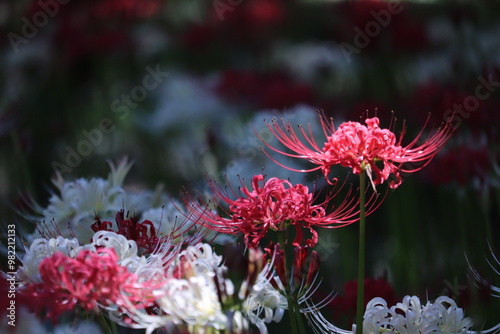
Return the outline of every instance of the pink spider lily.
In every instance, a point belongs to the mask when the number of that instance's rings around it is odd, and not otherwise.
[[[452,117],[450,117],[442,127],[428,136],[425,141],[421,143],[424,127],[420,132],[409,144],[403,147],[402,142],[406,128],[404,124],[399,139],[390,129],[383,129],[379,127],[379,119],[375,117],[365,119],[365,125],[351,121],[342,123],[336,130],[332,119],[329,119],[321,112],[319,116],[326,139],[322,146],[318,145],[313,135],[310,126],[308,130],[299,125],[298,132],[304,138],[300,138],[290,123],[282,120],[281,124],[274,118],[271,123],[267,123],[267,127],[281,143],[295,153],[287,153],[267,144],[260,138],[267,147],[281,154],[291,157],[305,159],[319,166],[306,170],[296,170],[283,165],[271,158],[283,167],[298,172],[308,172],[320,170],[327,180],[331,167],[338,164],[352,169],[355,174],[366,171],[373,187],[386,181],[392,173],[394,179],[389,182],[390,188],[395,189],[402,183],[402,173],[410,173],[415,172],[425,167],[436,154],[445,144],[453,133]]]
[[[149,306],[148,297],[152,289],[147,282],[139,283],[136,275],[117,263],[118,258],[114,250],[109,248],[101,248],[96,252],[84,250],[79,253],[76,258],[69,257],[60,252],[56,253],[50,257],[43,260],[39,267],[42,283],[27,284],[21,291],[22,295],[34,300],[33,306],[37,312],[44,311],[47,317],[55,322],[61,314],[72,311],[78,306],[84,310],[97,312],[99,308],[114,305],[120,306],[131,300],[138,305]],[[155,301],[151,298],[150,302]]]
[[[359,200],[350,189],[341,203],[329,211],[328,207],[339,191],[329,193],[323,202],[315,204],[315,198],[308,188],[302,184],[292,185],[289,181],[276,178],[265,179],[263,175],[255,175],[252,179],[252,190],[242,184],[238,195],[233,190],[229,193],[214,182],[210,181],[210,187],[219,206],[223,208],[229,206],[224,212],[228,219],[209,209],[209,205],[188,200],[186,202],[191,211],[192,217],[199,223],[214,231],[227,234],[243,234],[246,246],[250,248],[256,248],[269,231],[286,231],[289,226],[295,226],[296,235],[292,245],[296,246],[301,245],[304,238],[304,229],[308,229],[312,236],[305,243],[312,248],[318,241],[318,234],[313,227],[334,228],[343,227],[359,220]],[[367,204],[367,214],[373,212],[379,205],[378,196],[373,194]]]

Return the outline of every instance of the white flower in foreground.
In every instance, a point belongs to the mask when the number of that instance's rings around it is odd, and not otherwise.
[[[113,248],[120,262],[132,257],[137,257],[138,249],[136,242],[132,240],[129,240],[122,235],[109,231],[99,231],[94,234],[90,243],[84,246],[85,249],[89,249],[95,251],[97,247]]]
[[[424,305],[421,305],[420,299],[415,296],[405,296],[402,302],[388,308],[385,300],[378,297],[371,300],[367,305],[364,317],[363,328],[364,334],[374,334],[389,331],[412,334],[443,333],[468,333],[473,324],[470,318],[464,318],[464,313],[451,298],[444,296],[438,297],[433,303],[429,301]]]
[[[242,309],[243,313],[249,320],[253,324],[258,328],[261,334],[267,333],[266,323],[276,322],[280,322],[282,319],[285,311],[288,307],[288,303],[286,297],[273,287],[269,280],[268,275],[270,268],[268,263],[259,275],[255,284],[253,285],[252,290],[248,297],[243,302]]]
[[[154,315],[148,314],[141,309],[130,307],[130,316],[136,324],[132,327],[139,328],[146,328],[146,332],[150,333],[157,328],[167,328],[171,326],[191,326],[200,330],[207,328],[223,329],[227,328],[229,320],[223,309],[218,294],[216,277],[222,279],[222,274],[227,268],[221,264],[223,258],[214,253],[210,245],[201,243],[193,246],[189,246],[184,250],[180,252],[178,246],[173,249],[175,255],[164,270],[164,274],[168,277],[166,282],[154,291],[158,308],[158,313]],[[246,324],[240,316],[235,315],[233,322],[237,321],[242,325]],[[226,279],[225,286],[234,291],[232,283]],[[144,265],[143,270],[149,267]]]
[[[201,243],[194,246],[189,246],[179,254],[179,259],[188,262],[196,273],[203,274],[212,273],[216,270],[218,274],[222,274],[226,270],[225,266],[221,266],[222,260],[222,256],[218,255],[214,252],[209,244]]]
[[[39,265],[44,259],[49,257],[58,252],[62,252],[66,256],[74,258],[81,249],[82,248],[79,244],[78,240],[74,238],[70,239],[66,239],[60,236],[56,238],[48,239],[42,238],[38,238],[33,241],[29,248],[26,248],[26,252],[21,261],[23,265],[18,268],[19,278],[23,281],[31,283],[40,283],[41,279],[39,271]]]
[[[118,323],[129,327],[146,329],[146,333],[151,333],[155,330],[162,328],[166,330],[183,328],[187,327],[194,332],[201,332],[213,330],[229,330],[236,332],[248,330],[250,324],[255,325],[262,334],[267,334],[266,323],[273,321],[280,322],[287,307],[287,300],[270,283],[272,265],[268,264],[261,267],[259,260],[263,261],[258,254],[252,254],[253,250],[248,249],[251,269],[243,279],[243,284],[239,287],[235,287],[234,283],[228,278],[229,270],[222,261],[222,257],[216,254],[209,244],[198,243],[176,253],[173,259],[165,270],[166,281],[152,292],[155,297],[157,308],[153,314],[130,303],[126,305],[127,316],[133,323],[125,323],[120,314],[110,312],[109,317]]]
[[[169,239],[163,239],[163,243],[157,247],[154,252],[145,256],[139,256],[137,243],[133,240],[129,240],[122,235],[109,231],[97,231],[93,237],[91,243],[81,248],[96,252],[99,247],[113,248],[118,258],[118,264],[127,268],[128,271],[138,276],[138,282],[163,282],[166,278],[166,272],[171,269],[171,263],[179,253],[181,245],[172,246]]]
[[[217,295],[217,290],[213,280],[207,275],[197,275],[184,279],[171,279],[164,287],[164,296],[157,300],[158,305],[167,313],[179,320],[179,321],[191,326],[206,327],[212,327],[216,329],[225,329],[228,321],[226,315],[222,312],[222,308]]]
[[[387,302],[383,298],[377,297],[373,299],[367,304],[363,324],[363,334],[382,334],[388,332],[402,334],[477,334],[498,333],[500,328],[500,324],[486,330],[477,331],[471,330],[473,323],[470,318],[464,317],[464,313],[463,309],[458,307],[452,299],[446,296],[440,296],[433,302],[428,301],[425,305],[421,304],[420,299],[416,296],[405,296],[402,302],[390,307],[387,306]],[[353,325],[352,330],[343,330],[328,322],[320,312],[309,312],[305,314],[316,333],[356,334],[356,325]],[[310,310],[314,309],[314,305],[309,305]]]

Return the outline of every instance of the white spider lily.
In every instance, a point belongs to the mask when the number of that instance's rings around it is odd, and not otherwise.
[[[120,262],[132,257],[137,257],[138,252],[138,248],[136,242],[132,240],[129,240],[122,235],[109,231],[98,231],[93,235],[92,240],[90,244],[84,246],[85,249],[89,249],[94,250],[98,247],[102,247],[113,248],[120,261]]]
[[[462,309],[457,307],[456,303],[451,298],[444,296],[438,297],[433,303],[429,301],[422,306],[419,298],[415,296],[405,296],[402,302],[388,308],[385,300],[378,297],[371,300],[367,305],[363,325],[363,331],[365,334],[374,333],[378,333],[386,331],[394,331],[400,333],[416,334],[439,333],[469,333],[473,324],[470,318],[464,318],[464,313]]]
[[[215,270],[216,269],[219,274],[223,272],[226,268],[221,265],[222,261],[222,257],[213,252],[212,247],[208,244],[204,243],[200,243],[193,246],[189,246],[179,254],[179,260],[183,259],[188,262],[197,273],[202,274],[206,274]]]
[[[288,307],[287,299],[282,294],[272,287],[271,283],[262,280],[260,275],[250,294],[244,301],[242,307],[243,313],[249,320],[253,324],[257,326],[261,334],[267,333],[266,323],[275,322],[279,322],[281,321],[285,311]]]
[[[452,299],[446,296],[440,296],[433,302],[428,301],[425,305],[421,304],[420,299],[416,296],[405,296],[402,302],[395,305],[389,308],[386,301],[383,298],[377,297],[373,299],[367,304],[363,324],[363,334],[382,334],[387,332],[403,334],[461,334],[498,333],[500,330],[500,324],[486,330],[476,331],[471,330],[473,324],[471,319],[464,317],[464,313],[462,309],[458,307]],[[307,302],[310,312],[304,313],[312,326],[315,333],[350,334],[356,334],[356,325],[352,325],[352,330],[346,330],[339,328],[332,324],[317,310],[314,312],[315,307]]]
[[[216,329],[224,329],[228,320],[225,314],[223,314],[217,295],[216,288],[212,279],[203,275],[198,275],[183,279],[172,279],[164,287],[163,296],[156,301],[164,312],[173,316],[187,325],[198,327],[212,327]]]
[[[274,257],[271,261],[267,263],[259,274],[247,298],[242,302],[242,311],[245,317],[247,317],[250,322],[258,328],[261,334],[266,334],[268,333],[266,325],[268,323],[281,321],[285,312],[288,308],[288,302],[286,297],[279,291],[274,288],[271,283],[271,279],[275,279],[278,284],[282,286],[281,282],[278,277],[273,275],[273,267]],[[242,298],[247,288],[245,284],[240,289],[240,298]]]
[[[23,265],[18,268],[19,279],[31,283],[40,283],[41,279],[39,271],[39,265],[44,259],[49,257],[58,252],[62,252],[66,256],[74,258],[81,249],[81,247],[77,239],[67,239],[60,236],[56,238],[48,239],[42,238],[38,238],[33,241],[29,248],[25,248],[26,253],[25,254],[21,261]]]
[[[116,166],[110,163],[111,171],[107,179],[97,178],[80,178],[74,181],[65,181],[59,173],[53,181],[57,189],[58,194],[53,194],[49,200],[49,205],[43,209],[34,203],[34,210],[42,216],[41,220],[54,222],[54,230],[63,237],[75,237],[82,243],[87,243],[94,234],[88,222],[94,220],[95,214],[104,220],[109,220],[113,221],[116,214],[120,209],[125,208],[132,212],[141,212],[150,207],[153,200],[151,193],[143,193],[139,196],[131,192],[124,191],[123,182],[132,164],[124,159]],[[34,217],[27,217],[34,220]]]

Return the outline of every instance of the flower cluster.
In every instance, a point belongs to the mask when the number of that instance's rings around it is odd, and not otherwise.
[[[70,258],[59,252],[43,260],[38,267],[41,278],[41,283],[27,284],[21,293],[37,301],[46,300],[50,301],[43,308],[47,317],[54,320],[62,314],[79,306],[86,311],[95,311],[100,304],[105,308],[111,305],[121,306],[125,295],[129,295],[143,302],[141,297],[147,289],[147,285],[143,284],[139,285],[136,276],[117,263],[117,257],[113,249],[100,249],[96,252],[85,250],[80,251],[75,258]]]
[[[99,178],[86,179],[82,178],[68,182],[63,179],[61,175],[57,174],[53,181],[57,191],[49,199],[49,204],[45,209],[34,203],[34,211],[37,216],[28,218],[44,221],[48,225],[57,230],[57,234],[66,237],[76,236],[80,242],[87,242],[92,238],[93,231],[87,222],[97,216],[110,221],[119,210],[125,207],[130,211],[139,214],[148,209],[155,207],[156,203],[162,202],[162,198],[149,191],[138,192],[124,190],[123,183],[132,165],[127,159],[123,159],[116,165],[110,163],[111,170],[107,179]],[[37,229],[42,230],[43,225]],[[45,232],[50,235],[50,231]]]
[[[272,270],[269,264],[265,264],[265,254],[249,251],[249,268],[258,268],[245,277],[245,283],[238,287],[227,276],[228,268],[222,262],[222,257],[214,253],[210,245],[204,243],[171,245],[166,239],[158,243],[156,250],[147,255],[139,255],[137,243],[113,232],[97,231],[91,243],[80,245],[77,240],[60,237],[53,239],[38,238],[34,241],[22,259],[18,277],[20,294],[33,301],[32,307],[37,315],[51,319],[55,323],[63,317],[85,312],[96,315],[103,315],[124,326],[136,328],[145,328],[150,332],[157,328],[168,326],[223,329],[232,328],[243,330],[253,323],[265,333],[265,322],[280,320],[287,305],[286,299],[271,285]],[[240,301],[235,303],[232,299]]]
[[[0,252],[17,265],[18,297],[30,300],[38,328],[29,327],[27,307],[19,310],[17,333],[69,332],[77,317],[100,324],[104,332],[115,331],[117,325],[169,332],[266,331],[270,322],[289,320],[294,334],[301,332],[304,317],[322,331],[338,332],[319,316],[323,313],[337,325],[349,328],[355,317],[359,334],[365,309],[354,309],[375,297],[383,297],[388,304],[373,303],[382,312],[389,312],[397,297],[387,295],[384,286],[363,279],[362,267],[372,274],[384,273],[400,294],[405,285],[413,294],[442,289],[478,321],[492,322],[500,306],[487,305],[488,313],[479,315],[483,306],[475,295],[452,289],[443,278],[459,275],[463,263],[455,260],[464,250],[475,265],[479,242],[497,233],[500,170],[498,166],[500,62],[498,4],[477,2],[421,1],[195,0],[185,1],[133,0],[56,1],[27,0],[1,4],[0,25],[9,40],[1,52],[5,87],[1,92],[0,133],[0,206],[14,207],[28,222],[1,208],[6,225],[17,227],[16,240],[0,245]],[[447,332],[453,328],[430,325],[439,312],[427,309],[418,327],[409,320],[420,307],[412,300],[406,313],[401,308],[372,325],[365,318],[366,331]],[[112,167],[108,177],[91,177],[82,171],[98,167],[95,160],[127,154],[137,161],[133,184],[124,181],[132,164],[125,159]],[[479,267],[468,274],[496,298],[500,294],[498,280],[487,281],[484,269]],[[347,285],[344,294],[329,293],[353,276],[356,249],[368,255],[365,263],[358,258],[358,279]],[[25,189],[37,201],[27,213],[17,189]],[[172,195],[185,185],[205,190],[176,199]],[[458,307],[431,301],[435,308],[459,315]],[[53,170],[55,190],[45,197],[44,188]],[[363,232],[367,215],[366,241],[353,238],[353,230]],[[9,327],[0,321],[0,332],[12,332]],[[398,192],[378,211],[383,199]],[[407,177],[428,165],[427,172]],[[391,109],[405,122],[395,122]],[[205,173],[211,176],[207,188],[204,180]],[[153,192],[148,186],[160,182]],[[317,108],[326,112],[317,118]]]
[[[126,327],[143,328],[149,333],[158,328],[176,328],[180,330],[202,331],[207,328],[222,330],[229,328],[239,331],[247,331],[250,325],[255,325],[264,334],[268,322],[280,320],[288,306],[287,299],[270,283],[274,273],[273,265],[266,263],[266,254],[256,249],[238,253],[238,260],[246,259],[246,265],[240,266],[241,277],[230,277],[232,271],[203,239],[213,240],[207,229],[194,228],[188,219],[178,224],[172,217],[159,216],[151,212],[144,216],[155,220],[141,220],[136,216],[127,216],[122,208],[115,213],[115,222],[103,221],[98,217],[90,219],[86,216],[87,202],[76,200],[81,198],[74,189],[71,205],[59,205],[60,210],[64,212],[67,206],[71,206],[75,215],[82,214],[75,224],[77,232],[90,229],[93,233],[89,242],[81,241],[73,231],[73,238],[55,234],[59,233],[58,227],[40,229],[41,237],[33,238],[20,260],[17,275],[19,295],[32,300],[30,308],[38,317],[51,319],[54,324],[82,313],[88,314],[92,317],[102,317]],[[120,168],[112,167],[111,179],[116,179]],[[161,220],[171,225],[167,228],[161,228]],[[84,186],[78,190],[87,195],[87,190]],[[80,184],[86,184],[86,179],[80,179]],[[95,193],[96,198],[104,198]],[[182,211],[175,214],[182,216]]]
[[[109,178],[64,182],[59,174],[56,184],[60,194],[51,196],[47,209],[36,207],[39,237],[32,236],[17,272],[19,294],[34,301],[31,308],[37,316],[55,323],[82,314],[136,329],[144,329],[148,334],[158,329],[202,333],[208,331],[249,332],[253,326],[265,334],[269,323],[281,321],[287,312],[293,331],[305,332],[304,317],[315,332],[350,333],[331,324],[319,310],[333,302],[334,292],[324,294],[320,302],[314,302],[322,281],[319,273],[321,259],[315,248],[319,242],[318,228],[339,228],[358,222],[364,228],[364,218],[376,210],[384,198],[374,187],[387,181],[392,189],[401,186],[403,174],[418,171],[432,159],[452,134],[451,120],[419,144],[422,132],[408,145],[402,146],[403,134],[397,139],[392,130],[380,128],[378,117],[365,119],[365,123],[345,122],[336,129],[321,113],[320,121],[326,140],[322,148],[317,144],[310,126],[309,131],[299,128],[305,144],[286,120],[280,125],[275,121],[266,125],[281,143],[297,154],[287,153],[268,144],[274,150],[287,156],[303,159],[318,165],[306,171],[321,170],[327,181],[326,192],[287,180],[258,174],[251,177],[251,188],[241,178],[238,190],[223,187],[213,179],[208,180],[210,193],[195,197],[186,192],[181,203],[171,199],[168,205],[158,206],[168,197],[145,191],[139,194],[125,190],[123,183],[131,164],[123,159],[116,167],[112,163]],[[404,297],[403,302],[389,308],[386,301],[378,296],[367,303],[362,322],[353,326],[353,332],[368,334],[392,331],[403,333],[471,333],[472,323],[449,297],[442,296],[422,306],[418,297]],[[356,174],[368,176],[374,188],[366,188],[361,177],[358,192],[351,187],[344,191],[345,182],[327,178],[335,164],[348,167]],[[208,243],[219,238],[212,233],[231,236],[222,255]],[[358,287],[358,314],[364,300]],[[62,228],[69,220],[69,229]]]
[[[489,330],[476,332],[471,330],[473,324],[471,319],[464,316],[464,311],[456,305],[455,301],[448,297],[444,296],[440,296],[433,302],[429,301],[423,306],[418,296],[405,296],[401,302],[389,307],[384,299],[379,297],[373,298],[367,305],[364,316],[363,329],[363,334],[372,334],[388,332],[405,333],[438,333],[461,334],[474,334],[495,332],[497,326]],[[348,334],[350,331],[343,330],[331,324],[320,314],[315,313],[311,319],[323,332],[327,333]],[[357,326],[353,325],[353,333]]]
[[[451,298],[444,296],[439,297],[433,302],[428,302],[423,306],[417,296],[405,296],[402,302],[388,308],[386,301],[380,298],[374,298],[368,303],[364,318],[363,327],[364,331],[368,333],[373,333],[383,331],[390,331],[402,333],[430,333],[434,332],[443,333],[467,333],[472,327],[472,319],[463,317],[463,310],[457,307],[456,303]]]

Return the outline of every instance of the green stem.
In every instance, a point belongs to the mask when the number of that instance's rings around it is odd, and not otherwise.
[[[356,324],[356,334],[362,334],[363,330],[364,302],[364,283],[365,255],[365,181],[365,173],[361,171],[359,180],[360,184],[359,188],[360,190],[360,211],[359,234],[358,268],[358,276],[357,299]]]
[[[104,333],[109,334],[113,334],[113,332],[109,326],[109,325],[106,319],[102,313],[100,313],[98,317],[100,325],[103,330]]]
[[[296,306],[291,297],[288,296],[287,298],[288,302],[288,307],[291,330],[292,334],[297,334],[297,326],[296,328],[297,322],[295,317],[296,315],[295,310]]]
[[[111,327],[112,333],[118,333],[118,330],[116,322],[112,321],[111,322]]]
[[[293,294],[290,288],[288,288],[286,294],[288,305],[288,310],[291,329],[291,334],[304,334],[306,333],[304,324],[300,310],[299,302],[298,304],[297,300],[297,296]],[[281,248],[284,252],[284,267],[288,269],[287,264],[290,263],[288,257],[293,255],[293,249],[291,254],[287,246],[288,246],[285,240],[285,236],[283,231],[277,231],[277,238]],[[289,281],[293,279],[292,277],[288,277]],[[293,259],[291,262],[293,263]]]
[[[298,332],[302,334],[304,334],[306,333],[304,324],[302,316],[302,314],[300,311],[300,307],[298,303],[296,303],[296,309],[295,307],[298,327]]]
[[[286,267],[286,255],[287,253],[285,247],[285,243],[284,232],[282,231],[277,231],[277,238],[278,243],[283,251],[284,251],[285,255],[285,269]]]
[[[291,294],[290,288],[288,288],[286,292],[286,296],[288,305],[288,310],[289,318],[291,329],[291,334],[298,334],[297,330],[297,326],[296,311],[295,311],[297,304]],[[284,267],[288,269],[287,265],[288,261],[287,260],[288,254],[287,250],[283,231],[277,231],[277,236],[278,242],[280,246],[284,253]]]

